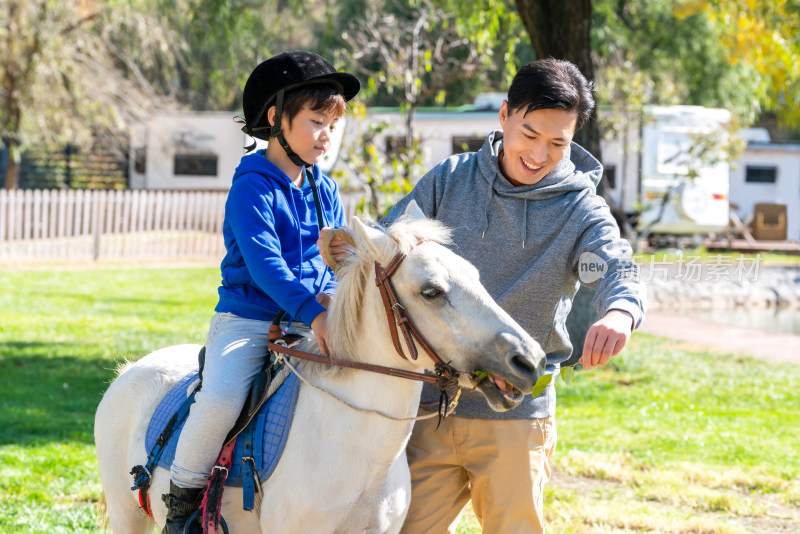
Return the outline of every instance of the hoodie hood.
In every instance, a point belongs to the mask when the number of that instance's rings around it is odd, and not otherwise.
[[[242,176],[248,173],[255,172],[264,176],[283,188],[290,188],[294,185],[291,179],[279,168],[265,156],[265,148],[242,157],[234,173],[232,181],[234,182]],[[318,166],[314,165],[312,168],[315,179],[318,179],[319,173]],[[304,188],[307,184],[304,181]]]
[[[480,157],[479,162],[483,178],[490,183],[494,192],[499,195],[531,200],[545,199],[571,192],[578,191],[585,189],[595,192],[602,175],[602,166],[599,161],[579,145],[572,142],[565,157],[544,177],[538,182],[532,185],[514,186],[503,174],[499,166],[498,157],[503,148],[503,130],[497,130],[488,136],[482,148],[478,153]]]
[[[489,224],[489,208],[493,195],[520,199],[522,244],[524,248],[527,234],[528,201],[545,200],[569,193],[587,190],[594,194],[602,176],[602,166],[599,161],[579,145],[572,141],[565,156],[549,173],[538,182],[532,185],[514,186],[503,174],[499,165],[499,155],[503,148],[502,129],[488,135],[478,155],[481,175],[485,181],[488,192],[484,208],[484,227],[482,237]]]

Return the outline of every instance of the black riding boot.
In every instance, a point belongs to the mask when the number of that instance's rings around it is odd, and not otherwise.
[[[185,527],[188,520],[193,513],[197,511],[202,501],[204,488],[182,488],[175,485],[173,481],[170,481],[170,493],[163,495],[162,498],[167,508],[166,524],[162,530],[161,534],[184,534]],[[201,521],[196,521],[185,534],[203,534],[202,531]]]

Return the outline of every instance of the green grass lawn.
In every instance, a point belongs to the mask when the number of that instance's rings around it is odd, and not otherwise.
[[[604,369],[579,374],[569,387],[559,382],[559,444],[554,459],[555,476],[546,490],[545,510],[550,532],[674,532],[727,533],[800,531],[800,409],[800,367],[763,362],[733,355],[698,352],[665,339],[636,334],[626,354]],[[214,304],[219,276],[216,268],[111,268],[101,269],[0,271],[0,533],[103,532],[99,517],[101,494],[92,437],[94,411],[117,363],[169,344],[203,341]],[[467,512],[459,528],[460,534],[481,532],[473,516]]]

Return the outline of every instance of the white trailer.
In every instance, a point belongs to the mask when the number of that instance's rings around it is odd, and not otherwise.
[[[666,107],[651,107],[647,112],[642,134],[640,187],[642,211],[638,223],[639,230],[649,229],[651,234],[696,234],[722,231],[729,223],[729,191],[730,167],[720,145],[724,143],[731,117],[727,110],[706,108],[695,106],[670,106]],[[706,146],[701,157],[696,149],[703,142]],[[629,206],[624,206],[625,211],[631,211]]]
[[[608,195],[629,216],[639,214],[639,229],[645,229],[651,222],[650,234],[700,234],[722,230],[728,223],[729,168],[723,157],[712,163],[692,160],[693,148],[701,138],[721,138],[727,135],[725,127],[730,121],[729,111],[693,106],[648,107],[642,117],[621,115],[625,126],[618,139],[602,142],[602,159],[611,186]],[[505,95],[492,94],[476,100],[475,105],[446,109],[423,109],[416,112],[416,129],[421,138],[423,168],[428,169],[451,154],[479,148],[488,132],[499,127],[498,112]],[[380,149],[392,147],[391,138],[403,136],[404,120],[399,109],[371,108],[361,126],[366,122],[384,121],[390,125],[375,139]],[[668,192],[669,198],[658,221],[662,200]],[[698,175],[690,179],[690,169]],[[359,135],[356,128],[349,135]]]
[[[612,186],[607,194],[629,216],[640,212],[639,229],[649,228],[651,234],[697,234],[721,231],[729,222],[729,168],[723,157],[712,163],[693,161],[690,156],[699,139],[723,136],[730,117],[728,111],[691,106],[668,106],[645,109],[644,117],[624,121],[628,128],[617,139],[603,142],[603,162]],[[226,190],[245,147],[253,142],[233,120],[234,112],[157,113],[136,129],[132,137],[130,164],[130,188],[137,189]],[[416,123],[423,151],[423,168],[428,169],[451,154],[479,148],[488,132],[499,127],[498,111],[505,94],[490,94],[476,100],[475,105],[457,108],[417,110]],[[404,135],[404,117],[398,109],[371,108],[366,117],[351,125],[346,135],[350,138],[360,135],[366,124],[380,121],[389,124],[376,138],[380,150],[391,150],[396,138]],[[337,160],[345,128],[337,128],[333,146],[321,164],[323,171],[329,173]],[[662,211],[662,201],[667,193],[669,197]],[[258,147],[265,147],[266,143],[259,140]],[[690,169],[694,170],[696,177],[690,178]]]
[[[131,140],[129,177],[131,189],[210,190],[226,190],[230,187],[233,174],[241,158],[245,153],[244,147],[252,143],[253,139],[241,131],[241,125],[233,122],[234,112],[164,112],[153,115],[144,123],[135,127]],[[328,173],[336,161],[344,127],[343,123],[335,132],[331,148],[320,164],[322,171]],[[258,140],[258,149],[268,146],[265,141]]]

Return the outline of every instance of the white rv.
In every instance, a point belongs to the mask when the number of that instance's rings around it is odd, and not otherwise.
[[[696,234],[722,231],[729,223],[729,186],[730,168],[719,144],[725,142],[731,117],[727,110],[690,106],[666,106],[646,109],[640,142],[641,146],[639,154],[640,168],[639,180],[622,182],[615,184],[623,211],[629,214],[641,210],[637,226],[640,231],[648,229],[650,234]],[[620,157],[620,151],[611,151],[603,156],[605,163]],[[638,195],[632,193],[631,186],[636,187]],[[637,152],[628,150],[627,157]]]
[[[729,111],[691,106],[669,106],[646,108],[643,118],[633,117],[619,139],[603,142],[602,159],[610,185],[609,197],[628,215],[639,213],[639,229],[645,229],[651,222],[650,233],[695,234],[719,231],[728,224],[728,198],[729,168],[723,157],[712,163],[696,160],[693,148],[701,137],[721,138],[727,135],[725,125],[731,121]],[[472,106],[444,109],[421,109],[416,112],[416,128],[422,140],[423,167],[427,169],[454,153],[478,150],[489,131],[499,128],[498,112],[505,94],[484,95]],[[402,114],[395,108],[373,108],[368,111],[367,121],[384,121],[390,125],[376,139],[379,148],[388,150],[392,145],[391,138],[403,135],[404,122]],[[661,210],[662,199],[669,193],[668,201]],[[348,136],[359,135],[356,127]]]
[[[144,123],[135,128],[131,140],[129,177],[131,189],[212,190],[226,190],[230,187],[233,174],[241,158],[245,153],[244,147],[252,143],[254,139],[241,132],[241,125],[233,122],[234,112],[166,112],[153,115]],[[334,131],[334,139],[320,166],[323,172],[329,172],[336,160],[344,128],[343,124]],[[258,139],[257,148],[263,148],[268,144]]]
[[[603,142],[603,162],[610,185],[609,197],[628,215],[639,214],[639,231],[648,228],[650,234],[701,234],[722,230],[728,224],[730,169],[724,158],[705,163],[693,157],[693,150],[701,139],[718,139],[727,134],[725,126],[730,122],[730,114],[726,110],[687,106],[668,106],[645,109],[644,118],[630,118],[618,139]],[[253,142],[233,120],[234,112],[185,112],[156,114],[135,130],[131,144],[130,171],[130,187],[136,189],[224,190],[230,187],[231,178],[245,147]],[[498,112],[505,94],[480,95],[475,104],[453,108],[431,108],[417,110],[416,127],[422,142],[423,168],[428,169],[452,154],[480,148],[489,131],[499,128]],[[351,124],[346,133],[344,127],[336,129],[337,137],[320,167],[328,174],[337,162],[343,133],[345,151],[349,140],[361,135],[366,124],[384,122],[389,125],[375,138],[379,151],[391,150],[397,138],[404,135],[404,117],[397,108],[370,108],[365,118]]]

